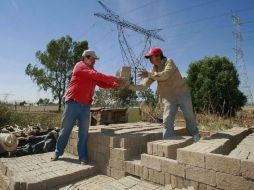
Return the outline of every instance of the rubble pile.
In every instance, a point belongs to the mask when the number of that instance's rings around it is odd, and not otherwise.
[[[12,157],[28,155],[48,152],[53,151],[55,148],[57,137],[58,137],[59,129],[43,129],[42,127],[38,126],[28,126],[27,128],[23,128],[17,125],[12,126],[8,125],[7,126],[1,127],[0,130],[0,157]]]

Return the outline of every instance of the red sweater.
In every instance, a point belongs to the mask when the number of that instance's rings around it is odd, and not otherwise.
[[[96,85],[97,85],[102,88],[114,88],[119,87],[118,83],[116,81],[116,77],[108,75],[106,75],[96,71],[96,70],[89,67],[81,61],[75,65],[75,66],[73,70],[71,79],[65,97],[65,102],[71,99],[72,99],[78,103],[83,104],[91,104],[93,100],[93,97]]]

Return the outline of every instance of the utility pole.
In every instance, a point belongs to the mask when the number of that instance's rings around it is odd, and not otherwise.
[[[240,81],[240,88],[242,92],[246,95],[248,104],[253,105],[254,105],[254,101],[253,96],[249,83],[248,75],[247,74],[246,67],[244,59],[244,55],[242,47],[243,38],[241,32],[241,27],[243,23],[241,21],[240,17],[237,15],[232,11],[231,12],[231,16],[234,27],[233,35],[235,38],[235,47],[233,48],[235,55],[235,66],[238,72]]]

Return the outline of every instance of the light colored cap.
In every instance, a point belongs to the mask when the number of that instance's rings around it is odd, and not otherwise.
[[[96,51],[90,50],[92,49],[88,49],[86,50],[82,53],[82,57],[90,56],[93,57],[98,60],[99,58],[99,56],[98,58],[95,52]]]

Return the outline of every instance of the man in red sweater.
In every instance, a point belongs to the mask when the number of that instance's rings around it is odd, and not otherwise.
[[[59,156],[62,156],[72,130],[76,120],[78,120],[79,126],[79,132],[78,134],[79,138],[77,147],[80,163],[83,165],[87,163],[88,156],[87,147],[88,132],[89,128],[90,111],[90,107],[93,100],[94,91],[96,86],[103,88],[117,88],[124,84],[124,79],[117,77],[103,74],[95,70],[94,67],[95,62],[98,58],[93,50],[85,50],[82,55],[82,61],[78,62],[75,66],[73,70],[71,79],[66,93],[65,100],[65,106],[62,118],[62,124],[57,142],[55,151],[54,155],[50,160],[54,161],[58,160]]]

